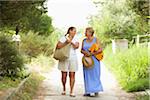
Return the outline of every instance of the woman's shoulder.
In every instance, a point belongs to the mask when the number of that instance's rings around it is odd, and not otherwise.
[[[94,40],[97,41],[98,39],[98,38],[94,36]]]
[[[86,37],[82,40],[87,40],[87,37]]]
[[[65,36],[61,36],[59,40],[61,42],[65,42],[66,41],[66,37]]]
[[[83,42],[87,40],[87,38],[85,38],[84,37]]]

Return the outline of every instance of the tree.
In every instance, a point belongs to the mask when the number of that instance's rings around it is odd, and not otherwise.
[[[24,1],[12,0],[8,0],[6,1],[0,1],[0,21],[1,25],[0,28],[2,28],[6,27],[11,29],[11,28],[15,29],[13,28],[18,25],[20,26],[22,30],[27,31],[32,30],[36,32],[40,30],[38,30],[36,29],[40,26],[42,18],[43,18],[43,13],[44,15],[47,11],[47,7],[46,9],[45,4],[46,0],[36,0]],[[50,18],[49,19],[47,15],[47,19],[49,23],[50,21],[50,25],[51,23]],[[51,29],[47,28],[47,32],[51,32],[49,30]],[[54,29],[53,28],[52,25],[51,25],[48,26],[53,29],[50,30]]]
[[[113,38],[126,38],[130,40],[132,39],[132,36],[139,34],[146,34],[148,31],[148,23],[142,19],[144,18],[142,17],[135,12],[136,11],[132,9],[127,1],[128,0],[94,0],[94,2],[96,5],[99,11],[99,14],[96,16],[92,17],[90,23],[95,29],[98,36],[99,37],[101,38],[103,42],[107,42],[111,40]]]

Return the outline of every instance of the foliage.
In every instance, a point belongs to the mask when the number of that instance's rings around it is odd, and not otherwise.
[[[42,53],[47,53],[47,55],[53,54],[52,53],[52,49],[53,49],[51,45],[50,38],[50,37],[41,36],[36,33],[34,35],[34,33],[30,31],[30,33],[29,31],[26,35],[24,34],[21,35],[22,38],[20,39],[22,40],[21,43],[20,49],[23,54],[24,52],[24,54],[32,57],[36,57],[38,55]]]
[[[99,38],[105,43],[110,42],[111,39],[114,38],[126,38],[130,40],[132,39],[132,36],[139,34],[144,34],[148,33],[149,29],[148,28],[148,24],[144,17],[136,13],[135,11],[128,2],[127,0],[95,0],[95,4],[96,4],[99,11],[99,12],[96,16],[92,17],[91,18],[90,25],[94,27]],[[138,0],[133,0],[135,1],[137,1]]]
[[[134,10],[138,15],[140,15],[144,17],[149,16],[149,0],[127,0],[127,2],[130,6],[130,8]],[[148,20],[147,19],[147,21],[148,21]]]
[[[31,57],[35,57],[41,54],[43,54],[47,56],[50,56],[53,52],[54,47],[55,49],[55,45],[57,41],[60,34],[56,31],[52,33],[52,34],[48,36],[38,35],[38,33],[34,33],[31,31],[26,34],[22,34],[21,37],[21,44],[20,48],[22,53]]]
[[[148,62],[150,59],[148,57],[148,48],[144,47],[133,47],[125,51],[124,50],[119,52],[118,51],[116,55],[109,51],[111,51],[111,47],[109,45],[105,50],[105,55],[104,62],[108,65],[106,66],[110,66],[109,68],[114,72],[120,83],[123,88],[127,91],[137,91],[144,90],[148,88],[149,88],[149,78],[148,69],[149,65]]]
[[[32,73],[31,75],[27,80],[23,86],[22,90],[21,88],[19,92],[16,92],[18,93],[14,95],[9,99],[12,100],[33,100],[31,99],[35,96],[33,95],[36,95],[37,90],[40,84],[44,78],[44,77],[39,75],[36,73]]]
[[[18,85],[21,81],[20,79],[15,79],[15,80],[9,77],[2,77],[4,78],[0,78],[0,90],[7,90],[8,88],[17,87]]]
[[[54,64],[54,59],[53,61],[52,57],[48,56],[48,57],[42,54],[41,54],[35,58],[32,58],[30,63],[28,65],[29,67],[36,70],[37,71],[43,72],[47,72],[50,71],[51,68]],[[38,70],[37,68],[38,66]]]
[[[15,44],[11,43],[11,41],[4,35],[0,35],[0,75],[5,76],[17,76],[18,72],[21,72],[19,71],[23,70],[24,66],[23,65],[23,59],[21,55],[19,53],[17,49]]]
[[[49,16],[45,14],[46,15],[42,15],[40,19],[39,24],[36,28],[36,25],[35,27],[33,23],[33,25],[35,28],[34,27],[35,31],[35,32],[39,32],[40,35],[50,35],[50,32],[51,34],[54,30],[53,26],[52,25],[52,20]]]
[[[145,94],[147,95],[137,96],[136,100],[149,100],[150,98],[149,94]]]
[[[32,0],[28,1],[8,0],[6,1],[0,1],[0,9],[1,7],[0,14],[1,18],[0,21],[1,25],[0,27],[2,30],[6,27],[12,30],[15,29],[16,26],[19,26],[19,29],[26,32],[30,30],[32,30],[36,32],[40,32],[42,34],[49,34],[53,31],[53,27],[51,22],[52,20],[51,18],[44,14],[48,11],[45,4],[46,0]]]

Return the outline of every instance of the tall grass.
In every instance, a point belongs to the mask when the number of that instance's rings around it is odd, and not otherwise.
[[[32,57],[35,57],[42,53],[44,53],[48,55],[51,55],[53,47],[52,48],[50,37],[47,37],[39,35],[30,31],[31,32],[26,33],[28,34],[23,34],[22,33],[21,38],[22,36],[21,41],[22,39],[20,49],[22,53],[25,53],[25,55],[28,55]]]
[[[56,31],[51,34],[52,35],[46,36],[42,35],[38,35],[38,33],[34,33],[31,31],[30,31],[26,34],[21,34],[21,40],[20,51],[26,55],[30,56],[31,57],[36,57],[41,54],[44,54],[46,56],[50,56],[53,52],[53,48],[54,50],[57,41],[59,37],[60,33]]]
[[[119,82],[123,88],[127,91],[137,91],[144,90],[148,88],[149,88],[149,78],[148,69],[149,65],[148,60],[149,62],[148,53],[148,48],[146,47],[134,47],[136,46],[129,48],[131,49],[121,51],[115,54],[114,55],[111,51],[111,47],[110,45],[104,50],[105,56],[104,61],[106,65],[107,65],[109,69],[113,71],[119,81]]]

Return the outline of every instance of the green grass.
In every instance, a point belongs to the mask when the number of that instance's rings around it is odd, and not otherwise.
[[[143,91],[149,88],[149,79],[147,78],[143,79],[141,79],[131,82],[129,83],[131,84],[127,84],[124,88],[126,91],[130,92],[139,91]]]
[[[0,79],[0,90],[5,90],[9,88],[17,87],[21,81],[21,79],[13,79],[9,77],[4,77]]]
[[[127,50],[121,51],[115,54],[112,53],[111,46],[109,46],[105,49],[104,53],[105,55],[104,62],[107,66],[116,76],[119,82],[123,89],[124,89],[129,92],[137,91],[141,91],[149,88],[149,81],[148,76],[149,78],[148,69],[149,65],[148,60],[149,62],[148,53],[148,48],[144,47],[133,47]]]
[[[44,78],[45,77],[38,75],[40,74],[34,73],[33,72],[27,81],[26,81],[23,88],[16,94],[12,97],[11,98],[10,100],[32,100],[32,99],[36,93],[40,84]]]
[[[34,67],[34,69],[37,69],[37,66],[42,72],[46,72],[50,70],[52,66],[53,68],[54,64],[54,59],[52,57],[43,55],[43,54],[40,55],[35,58],[32,58],[30,63],[29,64],[30,67]]]
[[[135,99],[138,100],[150,100],[150,96],[149,95],[145,95],[143,96],[139,96]]]

